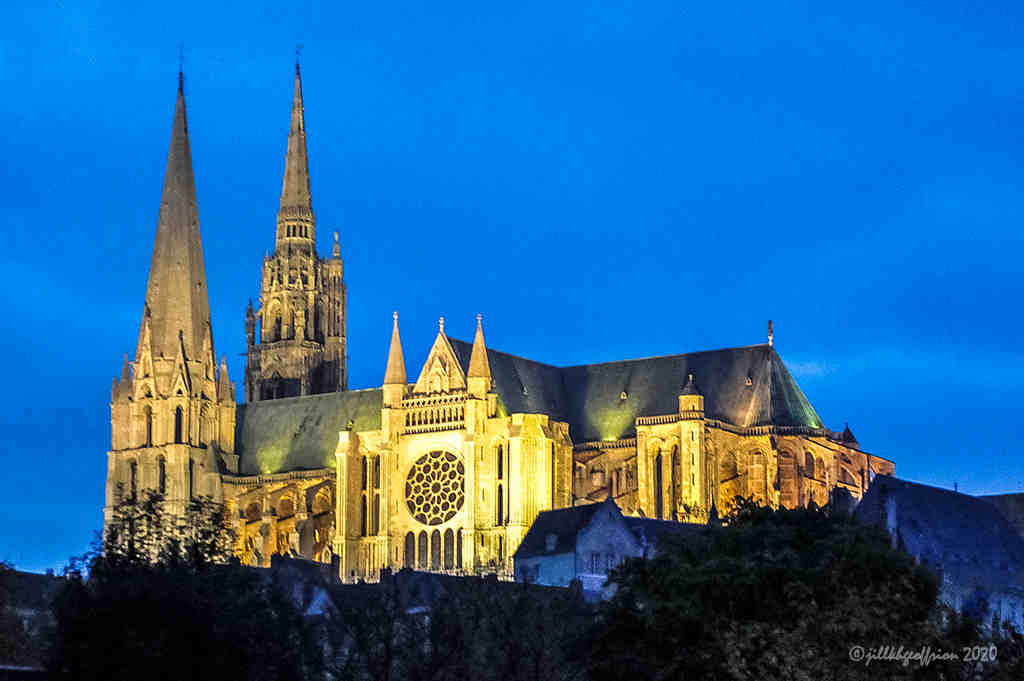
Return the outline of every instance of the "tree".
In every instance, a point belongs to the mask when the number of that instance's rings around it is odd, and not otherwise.
[[[15,570],[7,563],[0,560],[0,664],[33,665],[38,663],[36,652],[38,647],[22,619],[15,610]]]
[[[101,544],[79,563],[86,569],[73,570],[54,604],[56,628],[50,663],[53,678],[96,679],[304,679],[319,668],[318,649],[307,624],[276,582],[260,571],[243,567],[229,557],[233,539],[220,506],[207,499],[196,499],[177,514],[156,494],[146,494],[137,502],[129,501],[117,507]]]
[[[857,644],[867,649],[888,644],[927,645],[940,650],[947,643],[937,602],[938,584],[933,574],[893,547],[885,531],[855,524],[847,515],[816,508],[771,510],[740,499],[722,527],[710,526],[696,536],[667,536],[652,560],[627,560],[610,578],[619,589],[603,608],[585,647],[586,664],[593,679],[641,678],[748,679],[875,679],[884,665],[885,678],[958,678],[964,665],[934,663],[926,668],[878,661],[872,666],[850,662],[850,648]]]

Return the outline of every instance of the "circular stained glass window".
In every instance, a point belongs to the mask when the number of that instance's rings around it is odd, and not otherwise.
[[[405,491],[406,502],[410,512],[416,520],[427,525],[439,525],[451,519],[462,507],[464,502],[465,474],[464,465],[455,454],[439,451],[432,451],[419,458],[413,465],[408,474]]]

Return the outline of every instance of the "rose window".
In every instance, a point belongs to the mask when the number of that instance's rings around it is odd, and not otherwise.
[[[460,510],[464,503],[465,471],[463,463],[453,453],[433,451],[419,458],[413,465],[408,475],[405,489],[407,506],[416,520],[427,525],[438,525],[449,520]]]

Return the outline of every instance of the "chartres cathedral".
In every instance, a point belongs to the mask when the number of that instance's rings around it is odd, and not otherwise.
[[[874,473],[893,473],[893,462],[863,451],[848,428],[839,433],[826,428],[772,346],[770,331],[767,344],[590,365],[552,366],[488,348],[479,316],[471,343],[448,336],[442,318],[429,355],[417,374],[407,374],[396,312],[388,352],[356,360],[381,363],[381,386],[349,391],[346,368],[346,285],[336,233],[331,257],[318,256],[307,156],[301,83],[297,66],[275,248],[263,261],[258,306],[246,311],[247,360],[244,381],[245,404],[240,404],[223,358],[218,365],[214,349],[183,89],[180,78],[155,242],[135,354],[112,385],[112,446],[107,458],[106,515],[124,498],[154,489],[178,510],[194,495],[222,500],[237,534],[237,553],[247,565],[268,565],[274,552],[330,562],[337,557],[342,578],[374,578],[383,567],[511,575],[511,557],[539,511],[614,498],[624,513],[671,520],[699,520],[727,508],[736,494],[787,507],[824,502],[839,488],[860,499]]]

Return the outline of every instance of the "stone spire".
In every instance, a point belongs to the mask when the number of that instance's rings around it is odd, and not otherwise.
[[[300,69],[297,61],[296,66],[293,101],[284,175],[278,220],[278,240],[289,238],[315,241],[314,222],[311,198]]]
[[[393,315],[393,329],[385,375],[384,381],[383,385],[401,385],[404,389],[407,379],[398,325],[398,313],[396,310]]]
[[[178,354],[180,341],[189,360],[199,360],[210,318],[210,312],[187,124],[182,75],[179,71],[177,99],[147,291],[142,325],[150,324],[149,340],[152,356],[172,358]],[[140,338],[146,335],[140,329]]]
[[[468,371],[467,378],[482,378],[491,379],[491,373],[487,356],[487,352],[482,329],[482,315],[477,314],[477,325],[472,350]]]
[[[477,325],[467,375],[467,389],[471,395],[482,398],[490,389],[492,379],[482,327],[482,316],[477,314]]]

